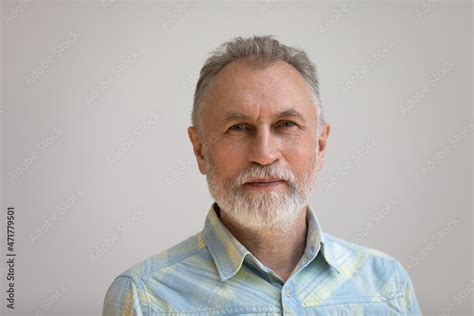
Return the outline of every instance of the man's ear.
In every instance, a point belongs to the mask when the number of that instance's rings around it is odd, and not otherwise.
[[[188,135],[192,144],[194,153],[197,161],[200,172],[204,175],[206,174],[206,165],[203,153],[203,145],[198,132],[196,128],[192,126],[189,126],[187,132],[188,130]]]
[[[318,158],[317,169],[318,173],[323,166],[324,164],[324,159],[326,151],[327,146],[327,142],[330,132],[331,128],[330,124],[326,124],[321,128],[321,132],[317,141],[318,141],[318,150],[317,154]]]

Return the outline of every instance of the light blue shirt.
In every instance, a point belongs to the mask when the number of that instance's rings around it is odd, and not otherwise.
[[[117,276],[108,289],[104,300],[103,315],[285,315],[421,315],[413,287],[409,275],[399,262],[387,254],[342,240],[322,231],[313,209],[308,205],[307,219],[308,229],[304,254],[286,282],[258,260],[228,231],[219,218],[219,207],[214,202],[208,213],[203,231],[170,248],[139,263]]]

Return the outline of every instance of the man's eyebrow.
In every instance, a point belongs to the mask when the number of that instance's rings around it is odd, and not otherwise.
[[[299,118],[300,120],[305,121],[304,116],[298,111],[292,108],[289,109],[285,110],[284,110],[274,115],[274,118],[278,118],[291,116]],[[249,120],[252,118],[249,116],[241,113],[235,112],[227,112],[226,116],[224,120],[224,123],[226,123],[237,120]]]
[[[279,118],[282,117],[286,117],[291,116],[296,117],[303,121],[305,121],[305,119],[303,115],[298,111],[292,108],[285,110],[280,112],[275,116]]]
[[[228,112],[226,115],[225,120],[224,118],[224,123],[226,123],[237,120],[247,120],[251,119],[251,117],[241,113],[233,112]]]

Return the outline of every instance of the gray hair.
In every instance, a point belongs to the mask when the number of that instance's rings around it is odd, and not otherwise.
[[[256,36],[249,38],[237,37],[230,41],[224,43],[216,49],[206,61],[200,72],[200,76],[196,86],[191,120],[193,125],[199,132],[200,128],[198,125],[203,102],[209,87],[216,75],[226,66],[232,62],[242,58],[253,66],[264,68],[277,61],[284,61],[293,66],[303,77],[310,89],[314,102],[317,107],[317,118],[318,133],[325,121],[324,115],[319,92],[319,81],[315,65],[308,57],[306,53],[302,50],[287,46],[282,44],[271,36]]]

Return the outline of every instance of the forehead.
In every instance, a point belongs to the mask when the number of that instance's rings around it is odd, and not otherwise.
[[[241,113],[256,119],[261,119],[289,109],[294,109],[310,119],[316,116],[316,111],[310,88],[302,76],[294,67],[283,61],[276,62],[264,68],[257,68],[244,61],[236,61],[231,63],[219,72],[211,84],[208,91],[206,110],[204,112],[204,119],[216,123],[221,122],[227,113]]]

